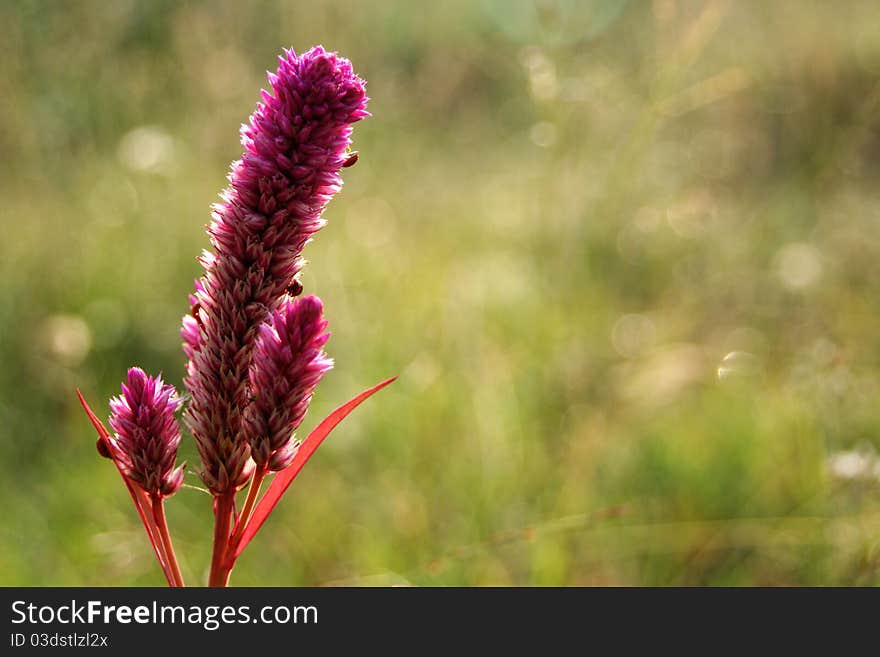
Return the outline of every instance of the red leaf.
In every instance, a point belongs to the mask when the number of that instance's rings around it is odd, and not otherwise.
[[[111,444],[107,439],[111,436],[100,420],[89,407],[79,389],[77,389],[77,395],[81,404],[97,432],[99,436],[97,443],[98,452],[103,456],[108,455],[112,458],[112,448]]]
[[[149,501],[146,493],[127,478],[117,462],[116,453],[112,446],[112,442],[108,440],[111,435],[101,421],[90,408],[80,391],[77,388],[77,395],[81,404],[88,416],[99,436],[98,443],[107,446],[110,457],[119,472],[136,508],[160,565],[170,586],[174,586],[172,574],[161,544],[159,533],[151,514],[146,514],[145,509],[149,507]]]
[[[364,391],[332,412],[312,431],[299,448],[291,465],[276,474],[269,488],[257,504],[252,516],[232,554],[232,560],[236,559],[255,535],[303,467],[321,443],[329,434],[348,414],[369,397],[397,379],[396,375]]]

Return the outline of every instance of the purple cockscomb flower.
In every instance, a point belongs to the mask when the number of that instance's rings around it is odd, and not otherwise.
[[[245,411],[244,426],[252,457],[258,468],[277,472],[288,466],[296,454],[297,443],[293,441],[293,433],[299,426],[305,416],[315,388],[325,372],[331,369],[333,362],[322,349],[330,335],[325,332],[327,323],[323,316],[323,305],[316,296],[308,296],[287,301],[260,327],[253,354],[249,375],[250,388],[253,402]]]
[[[191,401],[184,417],[194,436],[203,465],[202,477],[213,496],[214,527],[209,586],[226,586],[236,561],[321,443],[362,402],[395,380],[395,376],[368,388],[331,412],[298,444],[292,436],[305,416],[316,385],[333,363],[322,350],[328,338],[321,300],[311,296],[299,298],[303,288],[296,278],[303,265],[302,248],[324,224],[321,212],[341,186],[340,169],[356,163],[357,153],[348,151],[353,123],[367,116],[364,84],[346,60],[317,46],[301,56],[286,50],[276,73],[268,73],[271,87],[242,131],[243,157],[231,165],[229,185],[214,208],[208,231],[213,249],[199,258],[206,272],[196,282],[182,329],[187,363],[185,381]],[[92,411],[78,389],[77,395],[98,435],[98,452],[111,459],[121,474],[169,586],[185,586],[164,511],[164,499],[182,486],[184,466],[174,467],[181,435],[174,414],[181,405],[173,387],[132,367],[120,395],[110,401],[112,434]],[[236,491],[251,481],[243,507],[237,512]],[[264,495],[260,496],[263,480],[276,471]]]
[[[120,468],[125,476],[153,496],[166,497],[176,492],[183,483],[184,465],[174,467],[180,440],[179,426],[174,414],[181,404],[173,386],[164,384],[161,377],[149,377],[141,368],[130,368],[125,382],[122,386],[122,395],[111,399],[109,424],[116,434],[112,438]]]
[[[184,350],[189,359],[185,381],[192,398],[185,418],[194,436],[204,468],[201,478],[215,496],[230,494],[248,482],[250,447],[243,433],[242,417],[249,401],[248,374],[256,329],[276,310],[303,264],[301,252],[309,238],[325,224],[320,215],[330,199],[341,187],[340,169],[351,161],[348,151],[353,123],[367,116],[364,82],[355,75],[349,61],[317,47],[301,55],[286,50],[276,74],[268,74],[273,94],[263,91],[263,100],[242,130],[243,157],[231,166],[230,184],[215,207],[209,232],[215,253],[204,253],[201,258],[205,271],[191,298],[191,312],[183,321]]]

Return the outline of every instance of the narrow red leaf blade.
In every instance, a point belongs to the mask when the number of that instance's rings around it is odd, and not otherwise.
[[[174,586],[170,568],[160,542],[159,534],[151,515],[145,512],[145,505],[148,501],[145,492],[132,483],[124,474],[117,461],[112,444],[108,439],[111,435],[102,422],[91,409],[81,393],[77,388],[77,395],[82,406],[99,436],[99,441],[103,441],[108,447],[108,452],[130,495],[147,534],[161,568],[170,586]]]
[[[105,439],[111,436],[100,420],[90,408],[79,389],[77,389],[76,393],[81,404],[84,409],[97,432],[100,438]]]
[[[291,465],[276,474],[267,491],[259,501],[238,543],[232,552],[232,560],[236,559],[255,535],[303,467],[321,443],[329,434],[347,415],[368,398],[397,379],[395,376],[367,389],[336,409],[322,421],[308,436],[299,448]]]

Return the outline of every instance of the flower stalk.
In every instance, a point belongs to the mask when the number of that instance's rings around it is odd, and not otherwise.
[[[183,587],[185,586],[171,538],[164,509],[164,498],[159,495],[151,495],[153,517],[159,536],[173,584],[169,583],[169,585],[177,587]]]
[[[235,523],[227,548],[227,563],[229,560],[229,552],[239,543],[256,504],[263,481],[268,471],[267,467],[258,465],[255,470],[249,485],[245,503]]]
[[[209,587],[226,587],[232,568],[228,563],[227,550],[234,504],[234,493],[225,493],[214,498],[214,509],[215,521],[213,550],[211,568],[209,576]]]

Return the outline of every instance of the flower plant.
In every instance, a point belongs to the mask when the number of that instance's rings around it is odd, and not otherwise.
[[[97,451],[114,462],[133,501],[169,586],[184,586],[165,516],[164,501],[182,487],[185,465],[175,465],[181,434],[175,413],[182,407],[184,423],[194,438],[201,463],[200,477],[213,498],[214,530],[209,586],[226,586],[236,561],[323,439],[360,403],[395,379],[388,379],[361,393],[329,414],[301,443],[294,435],[304,418],[317,383],[334,364],[323,350],[329,336],[320,298],[304,294],[298,277],[304,265],[303,248],[325,224],[322,214],[330,199],[342,188],[341,170],[357,162],[357,153],[350,150],[353,124],[368,116],[365,82],[355,74],[349,61],[318,46],[300,55],[285,49],[276,72],[267,74],[272,92],[262,91],[262,100],[241,131],[242,157],[231,165],[229,184],[214,207],[207,230],[212,248],[198,258],[205,272],[195,283],[181,331],[187,361],[184,382],[189,403],[172,386],[138,368],[129,369],[121,394],[110,401],[109,431],[77,391],[80,400],[98,434]],[[238,507],[235,499],[241,491],[245,501]],[[268,489],[260,496],[264,482],[271,477]]]

